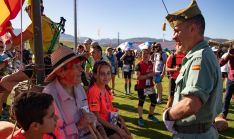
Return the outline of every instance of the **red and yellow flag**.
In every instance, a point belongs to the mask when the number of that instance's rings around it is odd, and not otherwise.
[[[0,0],[1,13],[0,14],[0,36],[4,34],[7,30],[8,21],[15,18],[20,10],[21,6],[21,1],[23,6],[24,0]]]

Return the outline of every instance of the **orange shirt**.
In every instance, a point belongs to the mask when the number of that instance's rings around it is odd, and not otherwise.
[[[173,67],[171,67],[172,63],[172,57],[174,56],[170,55],[169,55],[168,59],[167,57],[166,66],[169,68],[175,68],[175,67],[180,65],[181,66],[183,59],[185,56],[186,55],[182,53],[180,54],[175,53],[174,55],[176,60],[176,65],[173,65]],[[176,79],[179,74],[179,71],[175,71],[177,72],[170,72],[170,76],[174,79]]]
[[[105,89],[104,93],[103,91],[102,93],[99,87],[98,87],[96,83],[94,83],[94,85],[90,87],[90,88],[87,94],[88,102],[89,107],[90,111],[95,112],[99,112],[100,117],[104,120],[108,122],[109,121],[108,116],[109,112],[116,112],[117,110],[117,109],[113,107],[112,102],[113,98],[112,94]]]
[[[12,139],[26,139],[24,135],[23,134],[23,129],[18,129],[20,130],[15,131],[13,136]],[[44,134],[42,139],[53,139],[53,137],[46,134]],[[11,135],[9,136],[8,137],[7,139],[11,139]]]

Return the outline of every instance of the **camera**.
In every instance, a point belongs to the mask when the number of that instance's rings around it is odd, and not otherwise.
[[[229,53],[232,55],[234,55],[234,48],[233,48],[229,50]]]

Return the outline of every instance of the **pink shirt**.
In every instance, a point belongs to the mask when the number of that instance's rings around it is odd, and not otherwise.
[[[53,97],[55,101],[54,100],[55,113],[59,118],[57,124],[58,129],[59,127],[59,135],[58,139],[75,139],[80,138],[85,134],[89,132],[88,128],[81,131],[78,131],[76,124],[82,116],[81,107],[86,106],[88,106],[87,98],[85,92],[83,88],[80,84],[75,86],[74,88],[75,92],[75,98],[70,96],[66,91],[61,85],[57,79],[47,85],[43,91],[44,93],[51,94]]]

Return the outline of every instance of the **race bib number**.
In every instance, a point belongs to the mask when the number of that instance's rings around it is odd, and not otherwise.
[[[111,123],[113,125],[117,125],[118,119],[118,112],[109,112],[109,116],[108,120],[109,118],[109,123]]]
[[[150,81],[152,80],[148,79],[147,79],[145,83],[146,86],[150,86]]]
[[[123,65],[123,71],[125,72],[129,72],[130,70],[130,65]]]
[[[155,91],[154,87],[150,87],[152,88],[146,88],[144,89],[144,93],[145,95],[149,95],[155,93]]]

